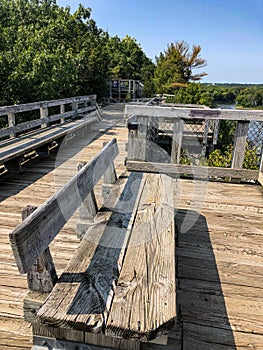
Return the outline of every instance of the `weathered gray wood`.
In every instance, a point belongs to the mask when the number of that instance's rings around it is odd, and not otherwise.
[[[34,345],[32,350],[46,350],[51,349],[55,350],[59,349],[74,350],[112,350],[116,349],[127,350],[140,350],[140,343],[138,342],[122,339],[108,337],[101,333],[95,334],[73,331],[60,329],[56,330],[55,328],[50,328],[45,332],[40,333],[47,333],[49,336],[38,336],[40,335],[34,337]],[[76,340],[70,340],[67,338],[73,338]],[[46,344],[46,346],[42,347],[42,344]],[[37,328],[33,325],[35,330]]]
[[[173,179],[165,175],[153,174],[144,174],[145,184],[130,239],[122,270],[120,275],[107,324],[106,334],[126,338],[135,338],[145,341],[155,338],[158,333],[165,332],[174,325],[176,316],[175,249],[174,220],[173,189]]]
[[[42,119],[46,119],[48,116],[48,108],[46,107],[41,107],[40,110],[40,118]],[[48,125],[48,123],[44,123],[40,126],[43,128],[47,127]]]
[[[38,257],[31,267],[27,274],[28,290],[44,293],[50,293],[58,279],[56,271],[50,251],[48,246],[43,253]],[[24,220],[34,212],[38,207],[28,206],[22,211],[22,220]]]
[[[142,160],[142,161],[146,160],[147,154],[147,139],[148,121],[148,117],[140,116],[138,118],[137,141],[136,139],[135,150],[135,159],[138,160]]]
[[[136,150],[137,144],[138,130],[138,126],[137,117],[135,116],[131,116],[133,117],[129,118],[128,125],[128,159],[132,160],[136,160]]]
[[[106,323],[112,300],[117,279],[123,263],[125,250],[129,237],[132,224],[136,213],[138,202],[137,198],[140,198],[141,192],[141,174],[134,173],[128,178],[120,180],[125,182],[118,183],[115,188],[117,192],[113,192],[99,212],[97,216],[95,225],[89,229],[81,242],[79,247],[75,252],[69,264],[51,293],[38,313],[38,320],[46,325],[90,332],[98,332],[104,328]],[[123,190],[122,183],[126,186]]]
[[[156,152],[156,147],[155,145],[157,144],[159,127],[159,122],[158,118],[154,117],[148,117],[147,124],[146,146],[146,156],[145,160],[150,161],[158,161],[158,152]]]
[[[263,149],[262,147],[262,152],[261,157],[259,169],[258,181],[263,187]]]
[[[30,152],[47,143],[49,143],[64,136],[69,132],[73,130],[77,130],[86,126],[93,123],[97,122],[97,117],[94,116],[95,112],[91,112],[86,119],[84,118],[78,121],[67,124],[63,124],[60,128],[53,126],[50,127],[37,132],[31,135],[32,138],[25,137],[25,142],[17,146],[4,151],[0,153],[0,163],[3,164],[8,161],[23,155]]]
[[[129,159],[126,163],[127,170],[132,171],[147,172],[168,174],[175,175],[185,174],[189,175],[193,175],[195,178],[200,176],[205,178],[210,177],[215,177],[224,178],[228,177],[233,178],[242,178],[254,180],[258,179],[258,170],[237,169],[227,168],[213,167],[190,165],[180,165],[161,163],[157,163],[134,161],[129,161]]]
[[[0,107],[0,116],[4,115],[8,115],[8,113],[17,113],[35,110],[39,109],[42,107],[46,108],[51,107],[58,106],[62,104],[66,104],[73,103],[77,102],[80,103],[87,101],[92,101],[96,100],[96,95],[90,95],[88,96],[72,97],[63,99],[55,100],[44,101],[18,105]]]
[[[27,322],[32,323],[36,322],[36,316],[43,303],[47,297],[49,293],[42,293],[34,291],[29,290],[25,297],[23,307],[24,320]]]
[[[62,123],[66,122],[65,121],[65,117],[63,116],[65,112],[65,106],[66,105],[62,104],[60,106],[60,114],[62,115],[61,122]]]
[[[10,234],[10,241],[16,261],[20,273],[24,273],[28,272],[35,261],[45,250],[53,239],[79,206],[80,206],[83,200],[99,180],[118,153],[117,139],[113,139],[106,147],[73,178],[57,193],[48,200],[35,211],[12,232]]]
[[[90,107],[81,108],[75,111],[72,111],[66,112],[62,115],[63,114],[58,114],[45,117],[45,113],[43,111],[43,117],[39,119],[21,123],[13,126],[1,129],[0,130],[0,137],[3,137],[11,135],[20,132],[27,131],[34,128],[41,126],[46,125],[50,123],[61,119],[62,118],[63,120],[78,116],[78,115],[83,114],[90,112],[95,111],[96,108],[93,106],[88,106]]]
[[[94,219],[98,211],[98,208],[96,198],[94,191],[94,189],[92,189],[85,199],[83,201],[79,209],[79,216],[80,220],[77,223],[77,230],[78,238],[82,239],[85,233],[90,226],[94,223]],[[83,162],[82,162],[78,164],[78,171],[79,171],[87,164]],[[106,146],[106,142],[105,145],[103,146]]]
[[[247,121],[254,120],[263,121],[263,110],[237,110],[215,109],[184,108],[168,107],[160,106],[130,105],[125,105],[125,116],[129,117],[133,115],[144,116],[155,116],[161,118],[161,117],[168,121],[170,120],[172,122],[174,118],[193,119],[215,119],[234,120]]]
[[[116,170],[114,164],[114,162],[112,162],[106,170],[104,174],[104,184],[112,184],[116,183],[117,179],[117,175]],[[103,147],[105,147],[107,143],[105,142],[103,142]]]
[[[173,128],[172,150],[171,153],[171,163],[174,163],[179,164],[180,162],[180,158],[182,143],[183,132],[184,124],[182,120],[180,119],[178,119],[174,121]]]
[[[202,144],[201,154],[204,158],[205,157],[207,148],[207,144],[208,136],[210,125],[212,121],[213,120],[205,120],[204,123],[204,128]]]
[[[249,122],[247,121],[239,121],[237,124],[236,132],[235,137],[233,153],[231,165],[231,168],[242,168],[243,163],[245,154],[246,143],[248,130],[249,126]]]
[[[15,125],[15,113],[10,112],[9,114],[8,112],[8,124],[10,128],[13,128]],[[16,136],[15,133],[10,133],[10,138],[12,138]]]

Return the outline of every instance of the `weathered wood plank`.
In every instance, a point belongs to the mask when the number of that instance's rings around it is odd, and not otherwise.
[[[44,250],[48,247],[50,243],[86,197],[87,195],[99,180],[118,153],[118,149],[116,139],[113,139],[104,149],[73,178],[56,194],[42,205],[29,217],[20,224],[14,231],[10,233],[10,240],[14,255],[20,272],[23,273],[28,272],[33,263]],[[45,232],[49,232],[48,236]]]
[[[195,177],[205,177],[203,178],[212,177],[216,177],[223,178],[227,177],[236,178],[242,178],[254,180],[258,179],[258,170],[236,169],[228,168],[212,167],[191,165],[173,164],[159,163],[151,162],[133,161],[129,160],[126,162],[126,166],[129,171],[135,171],[144,172],[159,173],[175,175],[185,174],[189,175],[193,175]]]
[[[61,276],[58,282],[38,313],[39,322],[52,326],[92,332],[97,332],[104,328],[106,323],[113,296],[116,283],[123,261],[123,257],[136,211],[143,185],[141,185],[141,174],[135,173],[129,177],[122,194],[120,193],[117,183],[115,189],[118,192],[113,192],[103,208],[98,212],[95,224],[88,230],[79,247],[76,251],[65,271]]]
[[[91,106],[89,107],[81,108],[74,111],[64,112],[66,113],[61,114],[57,114],[49,116],[47,116],[47,108],[42,108],[42,117],[39,119],[34,120],[21,123],[16,125],[10,126],[6,128],[0,129],[0,137],[3,137],[22,132],[36,128],[40,126],[46,126],[50,123],[62,119],[60,118],[67,119],[72,118],[85,113],[94,111],[96,110],[95,106]]]
[[[249,125],[249,121],[238,121],[236,131],[235,138],[233,152],[232,160],[231,164],[231,168],[242,168],[245,154],[246,142]]]
[[[171,154],[171,163],[174,163],[179,164],[180,162],[180,157],[182,144],[183,130],[184,125],[182,120],[180,119],[178,119],[174,121],[173,130],[172,149]]]
[[[164,118],[168,121],[172,122],[174,119],[179,117],[185,119],[215,119],[234,120],[247,121],[254,120],[263,121],[263,111],[259,110],[237,110],[215,109],[186,108],[166,107],[161,106],[129,105],[125,105],[125,115],[129,117],[133,115],[142,116],[150,116],[155,117]]]
[[[263,335],[241,332],[232,332],[231,330],[223,329],[190,323],[184,322],[183,326],[184,342],[183,350],[212,350],[235,350],[252,349],[259,350],[262,348],[263,340]]]
[[[137,338],[145,341],[153,339],[159,333],[174,325],[176,314],[175,271],[175,248],[173,194],[173,179],[165,175],[156,175],[148,174],[144,176],[146,183],[139,206],[123,266],[118,282],[116,292],[107,324],[106,334],[126,338]]]
[[[57,281],[57,274],[49,248],[48,246],[43,253],[38,257],[31,267],[27,274],[28,288],[30,290],[44,293],[51,292],[54,286]],[[22,211],[22,220],[24,220],[34,212],[38,207],[28,206]]]
[[[263,151],[262,151],[260,163],[259,172],[258,178],[258,182],[263,186]]]

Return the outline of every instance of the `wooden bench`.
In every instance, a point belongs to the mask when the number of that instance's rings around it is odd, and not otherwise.
[[[2,172],[6,170],[20,170],[21,166],[31,159],[40,156],[48,156],[51,150],[58,147],[61,142],[65,137],[69,139],[77,135],[84,134],[86,128],[100,119],[100,112],[97,107],[96,100],[96,96],[86,96],[70,98],[60,100],[46,101],[13,106],[0,107],[0,117],[8,116],[9,126],[0,130],[0,138],[9,137],[11,139],[0,142],[0,168],[2,165]],[[39,109],[40,119],[23,122],[16,125],[16,114],[23,113],[30,113]],[[56,114],[48,115],[48,108],[54,108],[60,106],[60,113]],[[69,106],[70,111],[65,112],[65,106]]]
[[[176,316],[174,212],[173,201],[173,179],[165,175],[134,173],[120,177],[114,185],[110,184],[111,190],[103,205],[97,212],[92,225],[87,220],[87,230],[65,270],[57,281],[56,275],[48,246],[77,208],[81,206],[82,228],[86,210],[90,213],[96,206],[91,209],[90,204],[94,199],[93,187],[105,173],[106,182],[115,182],[113,161],[119,152],[115,138],[89,163],[81,167],[79,173],[55,195],[26,218],[9,236],[19,271],[28,274],[29,293],[24,302],[25,319],[33,324],[34,349],[55,349],[60,348],[89,350],[96,346],[103,346],[107,349],[141,349],[141,342],[150,342],[173,326]]]

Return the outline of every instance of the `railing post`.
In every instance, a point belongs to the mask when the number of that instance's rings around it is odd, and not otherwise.
[[[46,107],[40,107],[40,117],[41,119],[49,117],[48,116],[48,108]],[[41,128],[44,128],[48,126],[48,123],[45,123],[41,125]]]
[[[138,138],[138,122],[134,121],[129,123],[128,124],[128,160],[136,160],[136,150]]]
[[[57,276],[55,268],[51,254],[49,248],[48,248],[37,258],[36,262],[32,266],[30,270],[27,275],[28,287],[29,290],[44,293],[50,293],[54,286],[57,281]],[[37,207],[27,206],[22,212],[22,220],[24,220],[32,213],[37,209]]]
[[[263,143],[262,141],[261,152],[261,157],[259,169],[258,181],[263,187]]]
[[[11,112],[9,113],[8,114],[8,123],[9,127],[14,127],[15,125],[15,113]],[[15,133],[11,133],[10,136],[10,138],[12,138],[16,137],[16,134]]]
[[[135,159],[137,160],[146,161],[147,140],[148,118],[147,116],[138,116],[138,123],[137,138],[137,142],[135,145]]]
[[[65,106],[66,105],[62,104],[60,106],[60,114],[64,114],[65,112]],[[66,122],[65,121],[65,119],[63,116],[60,121],[62,123]]]
[[[157,146],[159,127],[159,122],[158,117],[150,116],[147,120],[146,141],[146,151],[145,160],[148,161],[157,162],[159,158],[159,149]]]
[[[94,223],[94,219],[98,211],[98,208],[94,191],[94,189],[92,189],[88,194],[86,198],[83,201],[79,209],[79,219],[80,219],[77,223],[77,238],[82,239],[89,227]],[[87,164],[84,162],[80,162],[77,167],[77,171],[79,171]]]
[[[250,121],[238,121],[236,131],[234,145],[231,167],[232,168],[242,168],[245,154],[247,135]]]
[[[173,128],[172,148],[171,155],[171,163],[179,164],[180,162],[180,157],[182,144],[183,130],[184,124],[182,119],[177,119],[174,121]]]

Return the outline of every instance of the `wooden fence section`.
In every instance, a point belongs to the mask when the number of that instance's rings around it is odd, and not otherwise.
[[[25,104],[9,106],[0,107],[0,117],[4,116],[8,118],[8,127],[5,127],[0,130],[0,138],[7,137],[5,136],[14,137],[18,133],[29,131],[35,128],[40,127],[47,127],[51,123],[59,121],[63,123],[66,119],[74,117],[92,111],[96,109],[96,95],[86,96],[74,97],[63,99],[37,102]],[[18,123],[16,122],[17,116],[19,113],[36,111],[37,109],[39,112],[39,119]],[[51,115],[49,115],[49,107],[60,107],[60,113]],[[70,111],[65,112],[65,106],[70,105]]]
[[[162,107],[126,105],[125,110],[129,131],[127,168],[132,171],[167,172],[174,175],[182,174],[206,177],[223,177],[253,180],[258,180],[259,173],[259,160],[257,165],[258,169],[243,169],[246,148],[250,144],[258,160],[262,153],[263,133],[263,111],[190,108]],[[219,141],[219,128],[222,120],[237,124],[232,147],[232,160],[228,167],[206,167],[209,154],[216,148]],[[257,129],[257,142],[251,141],[250,121]]]
[[[101,113],[96,102],[96,95],[75,97],[58,100],[38,102],[21,105],[13,106],[0,107],[0,118],[6,118],[7,116],[9,126],[0,129],[0,138],[2,141],[0,144],[0,161],[1,173],[8,171],[19,171],[22,165],[39,156],[48,156],[49,152],[58,147],[60,143],[64,138],[70,139],[76,135],[85,136],[86,129],[92,124],[101,119]],[[2,119],[2,124],[7,123],[6,119],[4,123]],[[2,140],[8,137],[8,140]]]

